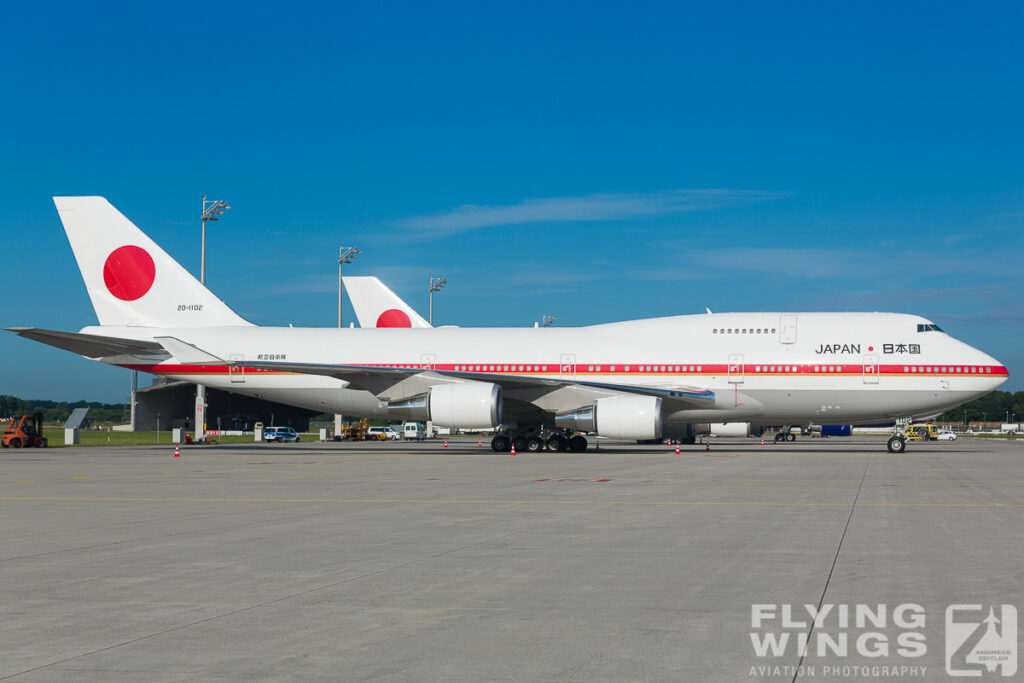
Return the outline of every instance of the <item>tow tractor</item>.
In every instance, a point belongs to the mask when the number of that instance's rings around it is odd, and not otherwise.
[[[38,447],[42,448],[48,446],[48,440],[42,435],[42,413],[38,412],[32,415],[25,415],[11,418],[10,423],[3,433],[2,448]]]

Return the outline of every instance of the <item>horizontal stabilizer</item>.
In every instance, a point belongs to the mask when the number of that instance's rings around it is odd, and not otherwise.
[[[23,337],[72,352],[90,358],[97,358],[122,355],[150,355],[164,353],[163,347],[156,342],[50,330],[26,327],[5,328]]]

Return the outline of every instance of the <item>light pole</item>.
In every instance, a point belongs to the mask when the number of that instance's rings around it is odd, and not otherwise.
[[[231,208],[225,200],[208,200],[206,195],[202,195],[202,212],[201,216],[202,224],[200,281],[205,285],[206,260],[206,221],[217,221],[219,216]],[[198,442],[204,441],[206,436],[206,421],[205,417],[206,401],[206,390],[205,385],[197,384],[195,407],[194,439]]]
[[[555,316],[550,316],[542,314],[542,322],[541,327],[551,327],[557,319]]]
[[[201,283],[205,284],[206,252],[206,221],[218,221],[217,216],[223,215],[223,212],[231,208],[224,200],[207,200],[206,195],[203,195],[202,226],[201,268]]]
[[[350,263],[362,252],[356,247],[345,247],[339,244],[338,263],[338,296],[337,319],[337,325],[339,329],[342,327],[342,297],[343,287],[342,270],[343,264]],[[334,423],[334,433],[336,437],[342,433],[343,421],[343,415],[336,413]]]
[[[339,245],[339,249],[338,264],[339,268],[338,283],[338,300],[337,323],[338,328],[342,328],[342,291],[343,287],[342,272],[342,268],[343,264],[352,262],[352,259],[356,258],[361,252],[357,247],[345,247]]]
[[[428,281],[429,283],[429,316],[428,321],[432,326],[432,297],[434,292],[438,292],[448,283],[445,277],[434,278],[431,274]]]

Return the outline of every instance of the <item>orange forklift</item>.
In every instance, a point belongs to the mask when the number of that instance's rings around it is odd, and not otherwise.
[[[15,448],[28,447],[38,447],[42,448],[47,446],[47,440],[43,435],[43,429],[42,413],[38,412],[32,415],[26,415],[12,418],[10,423],[3,433],[2,444],[3,448],[11,447]]]

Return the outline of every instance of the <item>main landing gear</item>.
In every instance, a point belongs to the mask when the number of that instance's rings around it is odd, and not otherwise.
[[[496,435],[491,442],[492,449],[496,452],[509,452],[514,444],[516,452],[539,452],[543,451],[556,452],[584,452],[588,447],[588,440],[580,434],[573,435],[569,432],[555,432],[545,437],[544,433],[532,432],[530,433],[504,433]]]

